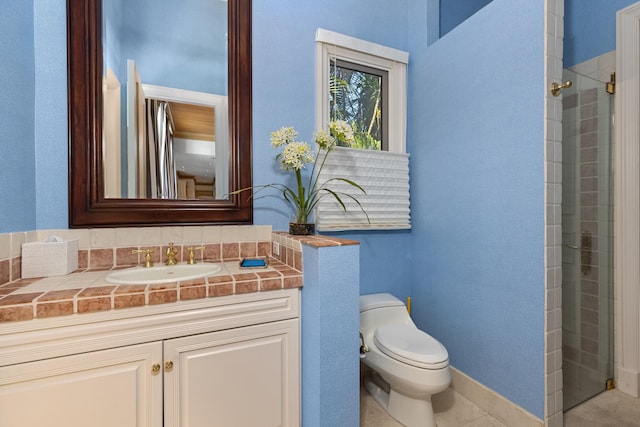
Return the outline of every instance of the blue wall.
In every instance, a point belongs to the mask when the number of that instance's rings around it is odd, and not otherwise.
[[[358,289],[359,277],[358,270],[353,268],[353,263],[359,259],[359,245],[348,245],[339,247],[319,248],[303,246],[304,272],[304,286],[302,290],[301,302],[302,370],[302,425],[306,427],[337,426],[359,426],[359,359],[358,355],[359,343],[358,335],[359,325],[359,294]]]
[[[611,0],[603,1],[565,0],[565,26],[564,49],[564,59],[563,64],[565,68],[575,65],[615,49],[616,26],[616,12],[636,2],[638,0]]]
[[[8,4],[3,2],[3,11],[0,15],[0,58],[3,78],[0,86],[0,169],[0,232],[32,230],[36,225],[34,123],[35,90],[34,85],[35,66],[34,61],[34,7],[32,3],[21,0],[9,0]]]
[[[411,259],[411,230],[388,232],[378,231],[343,233],[334,233],[335,236],[360,241],[360,294],[367,294],[383,292],[391,293],[401,300],[406,301],[407,297],[411,295],[411,289],[413,285]]]
[[[122,20],[124,15],[122,11],[123,7],[122,0],[118,1],[114,0],[104,3],[102,9],[102,18],[103,34],[102,38],[103,54],[103,75],[106,75],[106,70],[111,69],[122,84],[126,83],[127,73],[127,61],[122,52],[120,29],[122,26]]]
[[[68,170],[67,83],[66,79],[67,69],[66,48],[66,0],[35,0],[34,5],[34,23],[35,89],[34,131],[35,140],[36,220],[35,229],[68,228],[68,189],[67,182]]]
[[[495,0],[427,49],[411,48],[409,123],[409,146],[412,162],[411,175],[413,224],[412,237],[412,306],[416,323],[441,341],[448,349],[452,365],[541,418],[544,414],[544,216],[544,147],[543,114],[544,88],[543,3],[535,0],[519,1]]]
[[[119,69],[114,69],[121,83],[126,84],[126,59],[135,60],[142,82],[148,84],[223,95],[227,94],[227,52],[226,47],[227,25],[226,12],[228,3],[221,1],[184,0],[139,0],[135,2],[125,0],[111,1],[110,30],[117,32],[115,38],[119,41],[109,44],[118,48],[117,54],[121,55],[122,63]]]
[[[440,18],[439,23],[440,37],[442,37],[478,11],[493,0],[440,0],[439,8]]]

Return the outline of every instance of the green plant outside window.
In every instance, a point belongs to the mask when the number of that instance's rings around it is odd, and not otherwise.
[[[387,150],[387,112],[388,75],[387,71],[337,59],[332,59],[330,63],[330,80],[329,84],[330,98],[330,116],[332,120],[343,120],[351,125],[355,139],[353,148],[375,150]]]

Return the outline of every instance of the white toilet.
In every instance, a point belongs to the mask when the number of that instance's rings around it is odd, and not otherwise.
[[[411,319],[402,301],[387,293],[360,295],[360,331],[366,348],[361,361],[375,372],[364,378],[365,387],[375,400],[396,420],[408,427],[436,427],[430,395],[443,391],[449,386],[451,379],[447,349],[435,339],[417,328]]]

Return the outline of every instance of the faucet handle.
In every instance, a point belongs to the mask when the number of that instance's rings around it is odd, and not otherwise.
[[[203,246],[198,246],[200,247],[189,247],[187,248],[189,252],[188,255],[188,259],[187,264],[188,264],[192,265],[197,263],[197,261],[195,259],[195,252],[193,252],[197,249],[203,250],[207,247]]]
[[[145,255],[145,262],[144,267],[147,268],[153,267],[153,263],[151,255],[153,249],[147,248],[144,249],[140,249],[138,250],[134,249],[132,250],[132,254],[144,253]]]
[[[166,251],[167,259],[165,263],[165,264],[169,266],[177,264],[176,263],[176,261],[175,256],[179,253],[178,249],[174,247],[174,243],[170,242],[168,247]]]

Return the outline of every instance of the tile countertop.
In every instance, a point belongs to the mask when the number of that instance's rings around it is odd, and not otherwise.
[[[274,258],[270,258],[268,267],[259,269],[240,269],[238,261],[221,261],[221,271],[209,277],[185,281],[150,285],[116,285],[106,282],[105,277],[114,270],[105,270],[76,272],[68,275],[38,279],[23,279],[3,285],[0,289],[0,322],[28,320],[76,314],[101,312],[109,310],[177,302],[205,298],[291,288],[299,288],[303,286],[302,272]]]

